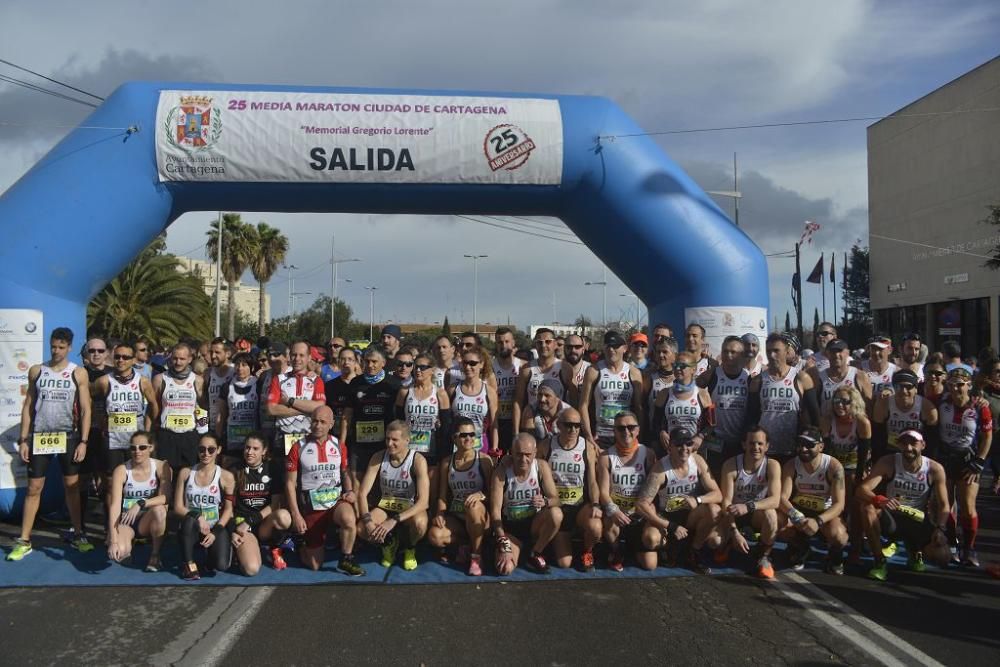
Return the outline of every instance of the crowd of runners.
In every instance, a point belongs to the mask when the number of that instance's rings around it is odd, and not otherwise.
[[[926,561],[978,569],[976,505],[1000,400],[1000,361],[990,354],[966,359],[953,341],[930,354],[918,335],[872,338],[863,350],[852,352],[829,322],[816,330],[813,353],[789,333],[725,338],[716,357],[707,352],[704,328],[694,323],[678,339],[665,323],[628,336],[608,330],[598,342],[539,328],[529,350],[516,350],[514,331],[500,327],[490,342],[473,333],[438,337],[427,351],[408,345],[397,325],[385,326],[378,342],[359,352],[334,336],[323,349],[304,341],[181,341],[158,357],[148,340],[114,341],[92,336],[82,347],[83,366],[69,361],[75,335],[64,327],[51,332],[50,360],[31,368],[18,445],[29,479],[21,532],[6,560],[19,561],[32,553],[31,537],[48,468],[57,460],[72,528],[66,540],[81,553],[94,550],[83,520],[87,489],[96,488],[103,499],[107,555],[114,562],[129,559],[137,539],[151,544],[146,571],[158,571],[165,536],[176,535],[186,580],[233,567],[252,577],[265,565],[284,570],[289,549],[304,567],[319,570],[334,532],[341,555],[336,570],[355,577],[365,573],[356,556],[365,547],[380,550],[382,566],[418,567],[417,545],[425,540],[441,562],[453,562],[472,576],[561,568],[688,567],[705,574],[715,565],[738,564],[768,580],[778,566],[802,569],[816,546],[826,550],[822,566],[833,575],[871,555],[867,576],[883,582],[898,544],[905,545],[909,570],[923,571]],[[997,457],[992,458],[992,492],[998,492]]]

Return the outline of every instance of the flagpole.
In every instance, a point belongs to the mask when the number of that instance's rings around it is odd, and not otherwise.
[[[837,321],[837,308],[836,285],[836,279],[834,263],[835,261],[835,253],[832,253],[831,262],[831,279],[833,294],[833,322],[836,327]]]
[[[821,271],[820,281],[822,288],[822,292],[823,320],[826,321],[826,312],[825,289],[825,271]],[[821,264],[823,261],[824,253],[821,253]]]

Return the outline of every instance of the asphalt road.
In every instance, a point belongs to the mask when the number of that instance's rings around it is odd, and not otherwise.
[[[780,575],[778,585],[741,576],[413,586],[185,587],[0,589],[0,648],[5,664],[48,664],[72,661],[82,665],[247,664],[313,665],[349,662],[386,665],[543,664],[562,665],[649,661],[684,665],[721,664],[929,664],[994,665],[1000,652],[1000,582],[980,572],[934,571],[919,575],[893,569],[889,583],[871,583],[858,571],[839,578],[818,573]],[[979,544],[983,562],[1000,560],[1000,502],[985,491],[983,502],[985,529]]]

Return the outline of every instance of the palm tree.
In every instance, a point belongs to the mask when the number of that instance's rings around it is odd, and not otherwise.
[[[87,314],[88,328],[104,332],[108,337],[132,340],[141,335],[149,338],[156,346],[173,344],[184,336],[203,338],[210,337],[212,329],[212,315],[211,300],[202,287],[201,278],[178,271],[179,261],[172,255],[161,255],[148,248],[105,286],[88,305]]]
[[[285,260],[289,246],[288,238],[277,229],[270,226],[264,222],[259,222],[254,231],[256,237],[255,252],[250,263],[250,268],[259,285],[259,304],[258,327],[260,336],[265,335],[265,286]]]
[[[221,275],[227,285],[227,326],[228,336],[231,340],[235,334],[235,289],[243,274],[247,269],[255,253],[256,230],[250,225],[243,222],[239,214],[227,213],[223,215],[223,233]],[[218,220],[211,223],[206,246],[206,252],[213,260],[218,257]]]

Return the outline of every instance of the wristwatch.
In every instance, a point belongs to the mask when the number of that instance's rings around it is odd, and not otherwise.
[[[141,509],[145,509],[147,502],[145,498],[140,498],[136,503],[140,508]]]

